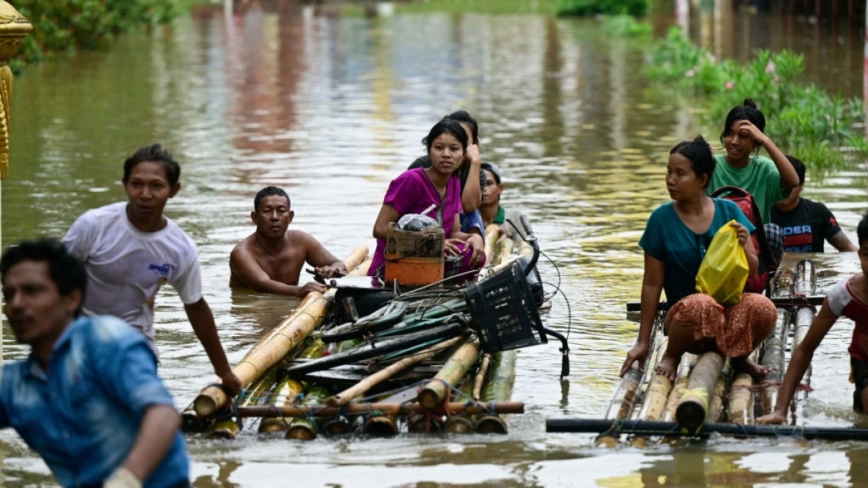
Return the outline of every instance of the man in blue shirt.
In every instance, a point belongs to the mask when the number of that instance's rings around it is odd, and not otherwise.
[[[119,319],[112,317],[79,317],[84,299],[87,278],[83,267],[55,241],[23,242],[7,250],[0,261],[6,315],[18,342],[32,346],[29,358],[5,365],[0,374],[0,428],[13,426],[26,443],[43,457],[60,484],[67,487],[103,486],[107,488],[158,487],[190,487],[185,443],[179,431],[180,420],[172,398],[157,375],[155,356],[143,335]]]

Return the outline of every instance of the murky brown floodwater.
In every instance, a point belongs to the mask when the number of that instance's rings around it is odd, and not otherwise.
[[[316,235],[341,257],[360,244],[374,245],[370,232],[388,182],[423,151],[419,141],[440,115],[464,107],[480,119],[483,157],[501,166],[508,188],[503,200],[528,212],[545,251],[561,272],[564,297],[558,295],[545,319],[550,327],[570,332],[573,372],[566,383],[558,382],[559,356],[555,343],[522,350],[513,398],[526,403],[527,414],[510,418],[510,434],[502,437],[460,436],[325,440],[304,443],[262,438],[246,430],[238,441],[189,440],[195,486],[281,487],[286,486],[658,486],[765,486],[776,483],[840,486],[867,482],[868,445],[855,443],[800,443],[717,439],[687,448],[597,450],[590,436],[544,434],[544,420],[550,417],[600,417],[610,400],[625,351],[634,341],[637,325],[624,319],[624,302],[638,299],[643,260],[637,243],[650,210],[668,199],[663,183],[668,147],[703,130],[681,99],[643,79],[637,45],[602,34],[595,23],[539,17],[430,14],[373,19],[314,17],[252,9],[226,23],[218,13],[183,19],[152,37],[132,36],[102,53],[83,53],[35,66],[15,82],[12,168],[3,186],[3,244],[41,235],[61,236],[80,212],[124,198],[120,180],[122,159],[137,147],[157,140],[172,149],[182,164],[182,190],[167,211],[199,244],[207,299],[215,313],[224,344],[233,362],[294,306],[292,300],[229,290],[227,258],[233,244],[252,231],[248,217],[254,193],[264,185],[282,185],[292,195],[297,227]],[[165,378],[180,407],[188,404],[212,374],[173,291],[165,288],[158,298],[157,325]],[[799,25],[788,31],[777,20],[749,19],[773,46],[844,54],[810,57],[811,76],[849,94],[861,94],[861,44],[835,41],[829,31],[805,38]],[[854,422],[845,371],[850,322],[837,325],[815,359],[812,384],[816,389],[801,413],[807,424],[845,426]],[[865,164],[829,177],[811,173],[807,196],[827,202],[852,240],[859,214],[867,209]],[[10,430],[2,434],[4,486],[52,485],[46,466]],[[820,290],[859,268],[855,255],[828,254],[816,257]],[[721,47],[760,41],[759,36],[745,40],[740,16],[724,32]],[[4,330],[4,358],[9,360],[26,354]],[[556,282],[555,267],[544,263],[545,279]],[[674,23],[665,12],[654,24]],[[714,139],[719,127],[704,129]]]

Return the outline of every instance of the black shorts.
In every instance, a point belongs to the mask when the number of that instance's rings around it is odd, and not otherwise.
[[[851,357],[851,370],[854,381],[854,385],[855,389],[853,397],[853,408],[858,413],[868,413],[864,409],[861,398],[861,393],[864,388],[868,387],[868,363],[863,362]]]

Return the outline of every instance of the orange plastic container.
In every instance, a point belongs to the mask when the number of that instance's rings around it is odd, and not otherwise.
[[[444,276],[444,260],[443,253],[445,238],[443,229],[439,227],[429,228],[419,232],[409,232],[396,229],[394,223],[390,223],[386,246],[385,281],[388,285],[397,280],[400,286],[423,286],[442,280]]]

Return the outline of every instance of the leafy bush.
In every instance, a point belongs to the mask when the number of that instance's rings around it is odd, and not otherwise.
[[[855,98],[848,100],[840,96],[831,96],[814,84],[806,85],[798,81],[804,70],[804,57],[787,51],[775,53],[764,50],[758,51],[755,59],[746,65],[739,65],[731,61],[718,61],[711,53],[693,45],[678,28],[672,28],[661,42],[657,43],[649,53],[649,63],[645,71],[650,78],[674,83],[692,96],[708,100],[711,106],[707,112],[708,122],[715,126],[722,123],[730,109],[743,103],[744,98],[753,98],[767,118],[766,132],[779,147],[819,166],[834,167],[844,163],[844,154],[851,151],[867,155],[868,143],[857,129],[864,127],[865,119],[862,100]]]
[[[648,37],[651,33],[651,27],[649,23],[637,21],[634,17],[627,15],[615,15],[613,16],[605,16],[603,22],[603,31],[608,34],[623,37]]]
[[[648,10],[648,0],[561,0],[557,10],[559,16],[580,16],[603,15],[619,15],[644,16]]]
[[[177,14],[176,0],[8,0],[12,5],[33,24],[34,30],[26,39],[16,59],[23,61],[39,60],[48,54],[73,49],[94,49],[104,46],[106,42],[121,34],[167,22]]]

